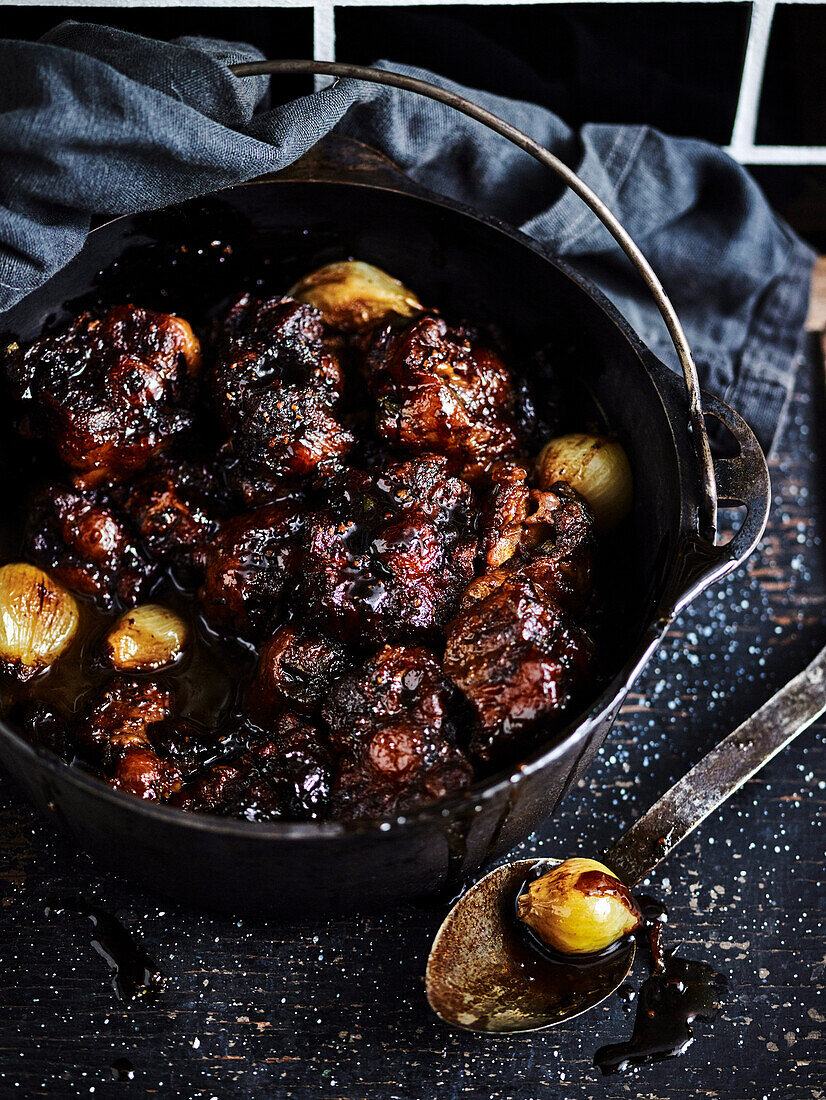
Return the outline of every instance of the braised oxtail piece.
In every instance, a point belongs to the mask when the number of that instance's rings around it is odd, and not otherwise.
[[[49,484],[33,497],[26,525],[24,551],[32,560],[74,591],[90,598],[102,609],[108,610],[116,606],[132,607],[146,597],[158,576],[158,564],[147,555],[135,527],[110,493],[100,488],[82,490],[63,485]]]
[[[228,509],[228,493],[214,463],[165,454],[153,463],[150,468],[128,483],[116,487],[113,494],[138,537],[145,553],[153,562],[170,569],[178,581],[186,587],[193,586],[202,577],[207,547],[218,534],[221,519],[226,516]]]
[[[456,743],[450,711],[455,698],[434,654],[424,647],[386,646],[360,669],[342,678],[322,711],[334,746],[342,755],[332,797],[335,815],[351,820],[368,819],[403,812],[428,803],[467,786],[472,779],[472,767]]]
[[[426,315],[401,331],[387,325],[376,334],[365,358],[368,383],[378,406],[377,431],[391,445],[413,453],[433,452],[447,456],[452,470],[473,484],[499,459],[515,456],[520,447],[513,412],[513,392],[510,374],[500,357],[467,328],[451,328],[440,318]]]
[[[317,309],[289,298],[258,299],[246,293],[231,306],[222,325],[222,337],[212,378],[212,387],[215,404],[228,428],[233,429],[243,420],[245,404],[250,394],[272,385],[314,387],[325,390],[334,398],[343,388],[343,374],[336,352],[324,343],[322,318]]]
[[[248,741],[241,730],[233,723],[217,728],[206,728],[193,720],[177,715],[172,715],[152,724],[149,731],[152,745],[156,752],[178,770],[184,784],[203,774],[207,768],[219,761],[232,758],[248,747]]]
[[[447,474],[448,462],[444,457],[429,455],[404,463],[391,464],[379,477],[349,469],[330,490],[330,506],[315,513],[308,522],[302,571],[302,609],[314,624],[339,639],[365,645],[431,635],[450,617],[463,590],[472,578],[478,542],[473,526],[473,492],[466,483]]]
[[[336,419],[335,408],[343,383],[343,374],[336,352],[324,342],[322,316],[315,308],[287,298],[261,300],[245,295],[234,304],[226,318],[212,381],[213,398],[224,423],[233,433],[232,449],[243,472],[274,481],[297,478],[338,464],[354,443],[351,433]]]
[[[188,323],[179,317],[121,305],[98,317],[82,314],[66,332],[38,340],[25,350],[17,349],[8,357],[6,368],[14,396],[22,405],[24,430],[52,442],[63,462],[73,471],[76,484],[85,488],[119,480],[146,467],[150,461],[192,426],[192,416],[188,409],[193,380],[201,369],[200,346]]]
[[[483,761],[503,759],[528,739],[541,719],[546,723],[557,718],[587,680],[593,665],[593,644],[571,614],[585,603],[591,589],[592,523],[586,506],[572,489],[558,484],[542,503],[545,517],[556,520],[551,538],[532,549],[518,551],[505,564],[474,581],[465,594],[460,611],[448,625],[444,670],[470,701],[476,719],[470,748]]]
[[[326,697],[333,683],[344,674],[348,666],[348,655],[341,643],[321,635],[314,635],[291,624],[282,627],[261,647],[257,669],[248,697],[248,707],[253,718],[265,722],[281,711],[288,710],[310,714],[316,710]]]
[[[200,594],[204,613],[211,626],[220,632],[260,639],[273,624],[282,606],[285,588],[296,575],[301,563],[301,537],[306,518],[301,506],[290,501],[263,507],[225,521],[220,525],[217,536],[205,551],[205,579]]]
[[[332,772],[332,754],[318,730],[306,720],[285,712],[268,728],[262,731],[250,726],[244,735],[250,742],[249,747],[236,757],[213,764],[175,796],[173,804],[190,811],[245,817],[249,820],[309,820],[324,816],[329,798]]]
[[[74,729],[75,740],[90,756],[99,760],[103,776],[112,787],[151,801],[166,801],[181,784],[181,771],[156,751],[150,738],[153,725],[167,719],[172,712],[173,698],[171,690],[151,681],[114,678],[95,694]]]
[[[554,493],[529,488],[526,469],[510,460],[493,463],[487,479],[488,487],[480,517],[480,547],[488,574],[511,561],[511,567],[520,559],[513,556],[531,550],[562,529],[562,516],[559,499]]]

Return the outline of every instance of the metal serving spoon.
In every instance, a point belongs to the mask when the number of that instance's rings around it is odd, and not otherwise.
[[[427,996],[432,1009],[448,1024],[471,1031],[497,1034],[527,1032],[559,1025],[602,1003],[622,983],[631,969],[636,949],[632,938],[594,967],[548,963],[523,944],[516,927],[514,908],[516,896],[531,871],[543,862],[550,868],[562,860],[550,858],[521,860],[501,866],[481,879],[458,900],[438,931],[429,956],[426,974]],[[713,749],[641,816],[605,855],[603,860],[630,888],[648,876],[678,843],[826,710],[826,648],[806,668]]]

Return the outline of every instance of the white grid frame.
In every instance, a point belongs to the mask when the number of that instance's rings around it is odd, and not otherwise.
[[[757,122],[767,55],[775,10],[781,4],[823,4],[826,0],[751,0],[751,17],[735,117],[728,152],[739,162],[749,165],[826,165],[826,145],[816,146],[758,145],[756,141]],[[336,61],[336,43],[335,22],[337,9],[351,7],[443,6],[447,4],[491,5],[564,4],[572,0],[130,0],[126,6],[122,0],[78,0],[90,7],[166,7],[172,5],[199,7],[217,7],[308,8],[313,10],[313,34],[314,56],[315,60]],[[698,0],[576,0],[587,3],[684,3]],[[39,0],[40,5],[58,8],[66,5],[66,0]],[[11,4],[27,6],[32,0],[11,0]],[[699,0],[710,4],[731,0]]]

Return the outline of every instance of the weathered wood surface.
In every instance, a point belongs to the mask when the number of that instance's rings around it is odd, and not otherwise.
[[[423,996],[424,959],[443,910],[406,907],[379,917],[287,926],[189,913],[100,874],[33,814],[5,777],[0,782],[0,1096],[314,1097],[383,1100],[514,1097],[524,1100],[592,1100],[603,1096],[664,1100],[701,1096],[746,1100],[826,1097],[826,972],[823,813],[826,765],[822,720],[805,733],[663,864],[651,886],[671,907],[671,942],[682,942],[684,954],[714,963],[730,975],[731,995],[713,1031],[704,1032],[683,1059],[603,1081],[591,1064],[596,1047],[629,1034],[634,1009],[617,999],[566,1029],[519,1039],[485,1039],[447,1030],[430,1015]],[[774,503],[768,534],[748,567],[702,598],[685,614],[656,655],[589,775],[555,819],[513,855],[599,853],[684,770],[810,660],[826,639],[823,539],[826,525],[823,371],[814,354],[802,375],[772,467]],[[103,961],[91,950],[86,923],[44,916],[44,901],[55,892],[81,896],[117,913],[144,941],[174,980],[155,1004],[124,1005],[115,1000]],[[135,1064],[135,1080],[115,1084],[109,1066],[119,1056]]]
[[[826,256],[820,256],[816,261],[813,272],[811,291],[808,315],[806,324],[809,331],[823,333],[826,328]]]

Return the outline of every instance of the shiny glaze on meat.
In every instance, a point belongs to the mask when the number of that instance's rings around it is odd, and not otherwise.
[[[74,475],[78,486],[96,486],[119,480],[147,466],[152,457],[168,446],[171,439],[187,431],[193,421],[188,405],[193,383],[201,368],[200,345],[187,321],[174,316],[125,306],[112,309],[98,318],[83,314],[67,332],[38,341],[25,351],[17,350],[8,358],[7,373],[15,396],[21,403],[26,429],[48,440]]]

